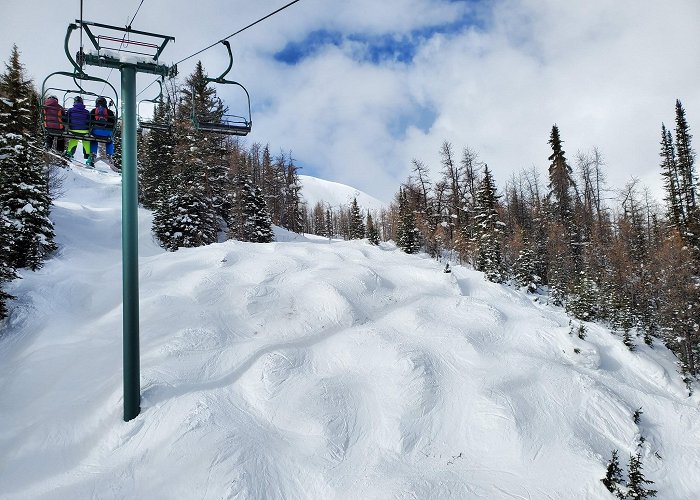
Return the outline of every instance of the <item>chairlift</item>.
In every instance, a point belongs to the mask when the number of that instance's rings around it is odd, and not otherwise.
[[[159,95],[152,99],[144,99],[138,102],[137,107],[137,114],[138,130],[148,130],[167,131],[171,129],[172,124],[169,118],[166,122],[159,122],[155,120],[155,116],[153,116],[149,119],[145,118],[141,110],[142,103],[152,103],[154,106],[158,104],[162,101],[163,91],[161,80],[156,80],[160,88]]]
[[[110,107],[114,106],[114,128],[119,123],[118,116],[118,108],[119,97],[115,88],[108,80],[88,75],[70,54],[68,44],[72,31],[76,29],[76,25],[70,25],[65,38],[64,49],[67,56],[74,68],[73,72],[59,71],[50,74],[42,81],[42,90],[40,98],[41,110],[41,123],[44,133],[50,136],[58,136],[68,139],[75,139],[83,141],[95,141],[103,143],[111,142],[112,138],[93,134],[92,123],[87,134],[76,133],[69,130],[66,114],[60,116],[57,123],[55,118],[46,116],[46,100],[51,96],[57,93],[63,93],[62,106],[65,114],[69,107],[68,102],[70,96],[85,98],[85,96],[92,96],[87,98],[88,102],[96,100],[100,97],[105,97]],[[107,97],[84,88],[85,82],[93,82],[103,85],[103,90],[108,87],[111,89],[111,96]],[[64,77],[73,81],[71,88],[64,88],[46,84],[49,80],[53,80],[57,77]],[[50,127],[49,123],[60,126],[58,128]],[[80,51],[77,59],[82,60]]]
[[[118,123],[118,97],[114,88],[105,80],[83,74],[81,79],[103,83],[107,83],[114,93],[114,96],[106,96],[87,90],[81,85],[76,85],[76,88],[65,88],[53,86],[46,87],[47,80],[58,75],[74,78],[75,74],[61,71],[50,74],[44,81],[40,98],[41,110],[41,122],[44,133],[51,136],[61,136],[67,139],[87,140],[101,142],[109,142],[113,139],[109,137],[93,135],[92,122],[87,134],[76,133],[71,131],[69,127],[67,111],[72,105],[72,98],[81,97],[89,113],[95,106],[96,100],[100,97],[104,97],[108,103],[108,107],[114,111],[114,129]],[[46,100],[51,96],[55,96],[63,109],[62,113],[57,124],[55,116],[47,116]],[[59,100],[57,94],[63,94]],[[58,125],[58,129],[49,125]]]
[[[229,42],[225,39],[220,42],[225,45],[228,51],[230,62],[227,69],[218,78],[213,78],[205,77],[205,82],[226,85],[232,85],[240,87],[244,91],[247,101],[248,109],[247,117],[238,115],[228,114],[223,115],[217,122],[208,121],[202,116],[197,115],[194,92],[192,92],[192,109],[191,118],[194,128],[199,131],[224,135],[246,136],[250,132],[252,127],[250,97],[246,88],[242,84],[223,78],[228,74],[232,67],[233,63],[233,57]]]

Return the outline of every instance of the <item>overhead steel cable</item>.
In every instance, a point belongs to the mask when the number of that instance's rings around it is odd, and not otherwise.
[[[137,97],[141,95],[144,92],[150,87],[154,84],[160,80],[160,78],[158,78],[153,81],[147,86],[139,92],[136,96]]]
[[[128,29],[130,29],[143,4],[145,0],[141,0],[135,12],[127,26]],[[121,52],[122,47],[126,40],[127,34],[126,32],[122,38],[118,51]],[[110,78],[114,68],[110,68],[110,71],[106,79],[108,82]],[[102,88],[101,95],[106,87],[106,83]],[[81,23],[82,21],[82,13],[81,15]],[[82,7],[82,0],[81,1],[81,9]],[[82,36],[82,29],[81,31],[81,38]]]
[[[267,19],[300,1],[301,0],[294,0],[263,17],[220,40],[178,61],[173,65],[177,65],[217,45],[223,41],[233,37],[234,36]],[[136,97],[137,97],[147,90],[147,89],[158,81],[158,79],[156,79],[138,93]]]
[[[250,24],[226,37],[217,41],[214,43],[175,63],[175,64],[179,64],[215,46],[223,41],[228,39],[236,35],[261,22],[284,10],[294,4],[301,0],[295,0],[291,2]]]
[[[141,1],[134,15],[128,25],[129,29],[133,23],[133,22],[140,10],[140,9],[144,2],[144,0],[141,0]]]

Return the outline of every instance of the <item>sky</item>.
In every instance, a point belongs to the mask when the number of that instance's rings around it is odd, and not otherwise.
[[[675,99],[681,99],[693,134],[700,128],[700,29],[700,3],[695,0],[615,0],[562,1],[558,0],[361,0],[337,2],[303,0],[231,39],[236,62],[229,77],[243,83],[251,94],[253,130],[246,141],[269,143],[274,153],[291,152],[303,173],[347,184],[387,202],[411,173],[413,158],[423,161],[436,176],[440,170],[439,149],[444,140],[451,143],[458,158],[464,146],[476,151],[492,171],[500,188],[516,173],[534,166],[546,178],[550,149],[547,143],[553,123],[558,125],[569,162],[575,167],[575,154],[597,148],[602,153],[611,190],[622,188],[632,177],[640,179],[658,198],[662,198],[658,156],[661,122],[673,129]],[[84,0],[83,19],[123,27],[133,19],[132,28],[176,37],[160,59],[163,63],[177,62],[285,5],[287,1],[198,0],[126,0],[119,2]],[[17,43],[28,71],[38,84],[52,71],[68,69],[63,49],[66,26],[80,16],[80,2],[38,0],[23,2],[1,1],[5,20],[0,36],[0,59],[7,60],[12,44]],[[219,45],[179,64],[181,78],[191,73],[198,58],[212,76],[222,73],[227,64],[226,50]],[[217,90],[235,112],[240,101],[232,89],[222,87]],[[118,72],[94,67],[89,71],[118,85]],[[140,75],[138,90],[153,82],[153,75]]]
[[[577,327],[562,308],[547,304],[543,297],[484,280],[484,274],[453,262],[450,271],[426,254],[408,255],[389,242],[374,247],[365,240],[341,241],[275,229],[275,243],[224,242],[167,253],[151,236],[152,211],[139,208],[139,318],[140,414],[124,423],[120,235],[121,178],[100,160],[91,171],[73,164],[62,173],[65,188],[51,209],[59,251],[39,271],[20,270],[22,277],[9,283],[11,315],[0,324],[0,495],[3,500],[146,499],[349,500],[566,499],[611,500],[601,480],[613,450],[617,450],[624,478],[630,455],[640,453],[644,476],[661,499],[687,500],[700,498],[700,392],[689,395],[675,357],[658,339],[652,348],[633,335],[638,348],[630,352],[619,333],[587,322],[585,340],[569,332]]]

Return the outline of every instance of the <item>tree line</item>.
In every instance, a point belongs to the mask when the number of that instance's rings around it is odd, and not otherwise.
[[[355,199],[349,207],[304,206],[298,172],[291,153],[271,154],[269,145],[245,145],[239,140],[198,131],[190,118],[193,112],[204,121],[215,122],[227,114],[226,106],[206,80],[201,62],[181,86],[171,82],[163,99],[156,105],[153,120],[164,127],[139,133],[139,194],[141,205],[154,211],[153,233],[166,250],[204,245],[227,238],[253,242],[273,241],[272,224],[294,231],[351,239],[368,237],[370,241],[391,240],[408,253],[424,251],[437,258],[447,257],[473,266],[493,282],[512,282],[531,292],[547,291],[547,297],[579,319],[604,321],[623,335],[626,344],[634,349],[636,334],[651,345],[653,337],[661,338],[677,355],[686,380],[698,375],[700,307],[700,218],[692,138],[681,101],[676,102],[674,127],[661,126],[660,171],[664,181],[665,203],[661,207],[636,179],[631,180],[611,203],[605,176],[605,160],[598,149],[576,153],[572,162],[567,158],[558,126],[551,127],[548,176],[544,181],[534,168],[516,173],[499,191],[490,168],[467,146],[458,155],[451,143],[444,142],[439,151],[439,172],[434,176],[420,159],[413,160],[411,176],[402,184],[389,207],[374,213],[364,212]],[[15,46],[0,78],[0,318],[6,317],[8,296],[2,285],[16,278],[19,268],[38,269],[56,247],[50,218],[52,165],[43,155],[38,95],[19,60],[19,52]]]
[[[294,232],[303,232],[303,213],[298,172],[291,153],[272,156],[269,145],[253,144],[248,148],[237,138],[207,133],[197,129],[191,119],[193,112],[200,121],[218,123],[228,111],[212,86],[207,82],[202,63],[198,62],[194,71],[182,85],[171,84],[166,95],[155,107],[153,122],[162,127],[139,134],[138,160],[140,199],[141,205],[154,211],[153,232],[163,247],[169,250],[205,245],[228,238],[252,242],[269,242],[274,240],[272,224],[284,227]]]
[[[484,272],[487,279],[498,283],[511,282],[531,292],[547,292],[548,300],[563,306],[575,319],[604,322],[622,334],[626,345],[634,350],[636,335],[649,345],[656,336],[677,354],[687,385],[698,373],[698,355],[700,348],[700,218],[697,193],[699,188],[688,122],[681,102],[676,100],[674,132],[661,124],[660,172],[664,180],[664,207],[634,178],[615,197],[606,182],[604,157],[597,148],[576,154],[572,162],[567,158],[558,126],[551,127],[548,176],[544,181],[534,168],[514,174],[499,192],[490,169],[471,148],[464,147],[459,158],[451,144],[445,141],[439,150],[440,170],[435,181],[423,161],[413,160],[412,174],[400,188],[389,208],[380,217],[383,240],[393,239],[407,253],[424,251],[435,257],[451,257]]]

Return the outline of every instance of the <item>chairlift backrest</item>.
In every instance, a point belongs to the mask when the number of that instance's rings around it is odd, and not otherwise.
[[[138,129],[145,130],[152,130],[167,131],[172,128],[172,123],[169,118],[166,122],[159,122],[155,120],[155,107],[153,111],[153,114],[150,119],[146,118],[141,110],[142,103],[152,103],[154,106],[158,104],[162,101],[163,91],[161,80],[156,80],[160,88],[159,94],[154,99],[143,99],[137,103],[137,123]]]
[[[244,91],[247,102],[247,116],[228,114],[223,115],[217,122],[212,122],[197,114],[195,102],[195,94],[193,90],[192,94],[192,103],[191,120],[195,129],[204,132],[226,135],[245,136],[251,131],[252,126],[250,96],[246,88],[241,84],[235,81],[226,80],[225,77],[231,69],[233,64],[233,57],[229,42],[225,39],[220,42],[226,46],[229,56],[229,64],[226,70],[219,77],[215,78],[205,77],[205,81],[209,83],[238,86]]]

